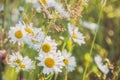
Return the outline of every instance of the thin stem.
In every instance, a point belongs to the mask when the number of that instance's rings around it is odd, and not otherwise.
[[[54,80],[57,80],[58,74],[59,73],[55,73],[55,75]]]
[[[63,80],[67,80],[68,76],[68,71],[66,69],[65,75],[65,79]]]
[[[67,36],[66,37],[62,46],[62,51],[63,51],[67,43],[67,41],[68,41],[70,36],[69,35]]]
[[[96,30],[95,33],[91,47],[90,51],[89,52],[91,57],[92,53],[94,46],[97,34],[98,30]],[[102,15],[103,5],[100,9],[99,18],[97,23],[99,26],[101,18]],[[83,79],[81,80],[85,80],[86,76],[86,74],[88,67],[88,63],[85,68],[85,70],[83,74]]]

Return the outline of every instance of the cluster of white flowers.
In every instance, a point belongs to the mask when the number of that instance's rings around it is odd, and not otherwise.
[[[20,45],[23,43],[27,43],[28,45],[39,53],[39,57],[34,58],[39,61],[38,66],[42,66],[43,68],[43,73],[46,74],[53,74],[54,72],[58,72],[56,73],[63,71],[61,70],[64,66],[65,67],[67,71],[72,71],[74,70],[76,66],[75,57],[71,56],[71,54],[65,50],[61,52],[62,51],[57,50],[57,44],[55,40],[54,40],[49,36],[45,36],[45,35],[42,30],[41,28],[37,28],[33,27],[32,23],[31,23],[28,25],[24,23],[19,22],[19,23],[15,25],[16,26],[10,28],[9,35],[10,40],[15,44],[16,43],[18,43]],[[16,52],[9,56],[9,63],[11,67],[15,67],[18,70],[28,70],[34,68],[32,67],[33,65],[33,61],[32,61],[27,57],[22,57],[22,55],[20,55],[20,52]],[[81,34],[80,33],[80,37],[78,37],[79,35],[78,31],[77,34],[75,31],[76,38],[74,39],[77,39],[77,37],[79,42],[79,38],[81,40],[80,41],[79,44],[85,43],[83,41],[83,36],[81,39],[80,38],[81,36]],[[70,35],[73,35],[73,33],[71,34],[70,32]],[[69,28],[69,32],[70,30],[71,28]],[[72,32],[73,30],[73,29],[71,30]],[[77,32],[78,30],[78,29],[76,30]],[[72,38],[74,38],[73,36]]]
[[[26,56],[27,57],[23,57],[19,52],[17,52],[13,53],[13,54],[9,56],[9,60],[8,64],[12,67],[16,68],[17,71],[22,70],[26,71],[27,70],[34,69],[33,61]]]
[[[43,66],[44,68],[43,69],[43,73],[46,74],[51,74],[49,73],[53,74],[55,71],[57,73],[63,71],[61,70],[64,66],[65,67],[67,71],[73,71],[74,70],[76,66],[75,57],[71,56],[70,53],[69,54],[66,50],[62,52],[60,52],[60,51],[48,53],[46,54],[47,53],[43,53],[47,55],[40,54],[38,55],[40,56],[35,58],[41,62],[37,65],[39,66]]]
[[[50,8],[54,8],[56,12],[62,16],[62,17],[69,18],[70,16],[70,14],[63,8],[62,4],[54,0],[25,0],[26,3],[32,3],[34,7],[35,7],[37,12],[40,12],[43,7],[45,9]],[[50,14],[47,15],[50,16]]]
[[[9,37],[14,44],[17,43],[20,45],[21,44],[24,42],[25,42],[30,45],[30,47],[34,48],[35,47],[39,45],[41,45],[42,41],[43,41],[45,36],[41,29],[42,28],[36,28],[32,26],[32,22],[30,25],[27,25],[23,23],[19,22],[19,23],[14,26],[15,27],[10,27],[9,36]]]

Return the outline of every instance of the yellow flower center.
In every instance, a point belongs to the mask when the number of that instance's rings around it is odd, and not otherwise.
[[[52,58],[46,58],[44,61],[45,65],[49,68],[53,68],[55,65],[55,60]]]
[[[51,45],[47,43],[46,43],[42,45],[42,50],[46,53],[47,53],[51,51]]]
[[[77,34],[73,33],[72,38],[76,39],[77,38]]]
[[[26,27],[25,30],[27,32],[33,36],[34,36],[34,32],[33,29],[32,29],[28,27]]]
[[[47,5],[47,4],[46,0],[39,0],[40,4],[44,5],[43,6]]]
[[[23,36],[23,34],[21,30],[17,30],[15,33],[15,37],[18,38],[22,38]]]
[[[64,64],[68,66],[69,64],[69,60],[67,59],[65,59],[63,60]]]
[[[20,64],[20,68],[25,68],[27,67],[23,64]]]
[[[37,39],[33,39],[31,40],[33,43],[37,43],[39,41]]]
[[[21,63],[21,59],[16,59],[15,62],[19,64]]]

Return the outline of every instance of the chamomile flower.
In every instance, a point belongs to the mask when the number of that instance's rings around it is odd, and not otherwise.
[[[56,2],[55,0],[39,0],[40,4],[44,7],[46,7],[46,8],[55,6]]]
[[[21,52],[14,52],[16,53],[11,53],[13,54],[9,56],[8,64],[12,67],[16,67],[22,62],[23,58],[21,54],[19,53]]]
[[[19,64],[17,69],[20,70],[26,71],[29,70],[34,69],[34,66],[33,61],[26,56],[26,58],[25,56],[20,64]]]
[[[33,61],[31,61],[28,57],[24,57],[18,52],[17,52],[13,53],[13,54],[9,56],[8,65],[9,63],[10,67],[14,67],[17,71],[22,70],[28,70],[33,69]]]
[[[23,41],[24,41],[26,36],[26,32],[24,31],[25,25],[21,23],[19,23],[14,26],[16,27],[11,27],[9,33],[9,37],[12,42],[15,43],[17,42],[19,44],[23,43]]]
[[[34,34],[34,36],[29,36],[26,40],[26,42],[31,48],[36,49],[40,48],[45,38],[45,36],[41,29],[42,28],[36,28]]]
[[[55,52],[55,53],[47,55],[42,55],[42,57],[40,53],[39,57],[35,58],[40,61],[38,64],[38,66],[42,66],[43,68],[43,73],[46,74],[53,74],[55,72],[61,72],[61,70],[64,65],[63,61],[63,57],[62,57],[60,52]]]
[[[82,24],[82,26],[88,29],[90,29],[93,34],[94,34],[97,29],[98,31],[99,25],[98,24],[90,22],[83,21]]]
[[[109,68],[105,65],[103,64],[101,56],[100,57],[99,55],[94,58],[94,59],[97,66],[103,73],[108,74],[109,70]]]
[[[75,69],[76,65],[75,57],[73,55],[72,57],[70,53],[68,53],[65,49],[62,53],[63,58],[64,57],[63,61],[67,70],[69,71],[73,71]]]
[[[33,28],[33,24],[31,22],[30,24],[25,26],[24,30],[26,31],[28,37],[29,36],[34,36],[35,32],[35,28]]]
[[[78,28],[69,23],[68,24],[68,30],[70,35],[74,42],[78,43],[81,47],[82,44],[85,44],[84,38],[85,38],[82,33],[78,32]]]
[[[36,46],[36,49],[41,52],[38,53],[42,54],[46,54],[54,52],[56,52],[57,47],[57,43],[53,40],[52,40],[50,36],[46,36],[44,42],[43,41],[42,45],[40,45]]]
[[[65,10],[62,5],[62,4],[56,2],[55,6],[54,7],[57,13],[61,15],[62,17],[69,18],[70,16],[70,14],[66,11]]]

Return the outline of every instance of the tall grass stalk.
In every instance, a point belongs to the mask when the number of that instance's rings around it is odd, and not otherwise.
[[[95,32],[95,33],[92,43],[89,53],[91,57],[92,56],[92,52],[94,47],[95,42],[98,31],[98,28]],[[100,6],[100,10],[98,18],[98,21],[97,23],[99,26],[101,19],[103,8],[105,6],[102,6],[104,5]],[[89,64],[88,63],[85,67],[85,70],[84,71],[82,80],[86,80],[87,71],[88,67]]]
[[[6,16],[6,12],[7,0],[4,0],[4,4],[3,2],[4,6],[4,9],[2,13],[2,19],[3,21],[2,26],[1,39],[1,46],[0,46],[2,50],[3,48],[4,43],[3,45],[4,38],[5,28],[5,22]]]

